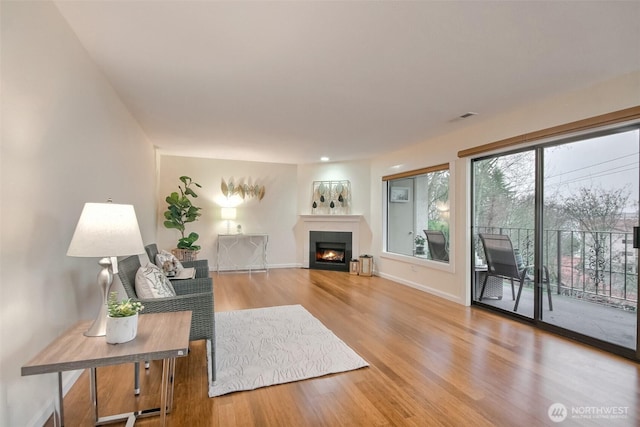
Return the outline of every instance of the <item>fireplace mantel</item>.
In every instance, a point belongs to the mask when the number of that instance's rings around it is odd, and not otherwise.
[[[299,216],[301,222],[303,226],[303,237],[302,247],[297,249],[302,253],[303,267],[308,269],[309,265],[309,235],[310,231],[344,231],[352,233],[352,255],[355,259],[359,254],[360,228],[363,215],[320,215],[308,214]]]
[[[311,214],[309,215],[300,215],[301,220],[305,222],[360,222],[362,218],[362,215],[322,215]]]

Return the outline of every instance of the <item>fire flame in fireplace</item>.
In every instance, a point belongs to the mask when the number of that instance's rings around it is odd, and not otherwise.
[[[331,250],[324,250],[320,255],[320,259],[321,259],[325,261],[343,261],[344,257],[344,253],[340,251],[338,252]]]

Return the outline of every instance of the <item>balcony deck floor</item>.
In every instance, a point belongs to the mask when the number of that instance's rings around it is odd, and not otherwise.
[[[545,291],[543,303],[543,321],[557,326],[628,348],[635,349],[636,337],[636,321],[637,315],[635,311],[629,311],[563,295],[552,294],[553,311],[549,311],[548,300]],[[511,286],[505,281],[502,300],[483,298],[482,303],[488,305],[512,312],[515,304],[511,297]],[[529,288],[523,288],[517,313],[529,317],[533,317],[533,290]],[[517,296],[517,284],[515,290]]]

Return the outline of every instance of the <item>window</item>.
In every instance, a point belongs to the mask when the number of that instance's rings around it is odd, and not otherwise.
[[[431,167],[384,177],[387,192],[386,252],[446,263],[450,262],[448,246],[450,225],[449,220],[449,164]]]

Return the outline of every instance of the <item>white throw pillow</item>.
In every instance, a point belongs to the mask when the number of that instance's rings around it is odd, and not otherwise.
[[[162,250],[162,251],[156,254],[155,264],[161,269],[164,273],[172,276],[178,274],[183,270],[183,266],[176,256],[166,250]]]
[[[177,296],[171,283],[163,273],[161,269],[152,263],[149,263],[145,266],[141,266],[136,273],[135,284],[136,295],[141,299],[161,298]]]

